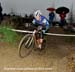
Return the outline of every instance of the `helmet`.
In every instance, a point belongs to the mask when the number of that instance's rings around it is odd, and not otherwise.
[[[34,12],[34,16],[36,19],[36,15],[37,16],[40,15],[38,16],[42,15],[42,14],[40,10],[38,10]]]

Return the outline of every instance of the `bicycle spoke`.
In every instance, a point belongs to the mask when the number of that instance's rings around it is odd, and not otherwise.
[[[33,41],[33,37],[32,37],[28,46],[29,47],[30,47]]]
[[[28,44],[31,38],[32,37],[29,37],[25,44],[25,46]]]

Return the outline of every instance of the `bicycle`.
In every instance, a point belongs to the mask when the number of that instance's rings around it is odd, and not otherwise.
[[[37,43],[36,38],[32,35],[34,34],[26,34],[21,40],[18,47],[19,56],[22,58],[26,57],[27,56],[31,54],[29,53],[31,53],[33,49],[31,48],[36,48],[37,47]],[[46,40],[45,42],[45,38],[42,45],[43,48],[45,48]]]

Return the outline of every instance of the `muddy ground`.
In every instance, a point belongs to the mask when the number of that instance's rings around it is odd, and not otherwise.
[[[75,72],[75,42],[70,41],[69,43],[66,39],[67,38],[62,37],[50,36],[46,36],[46,48],[42,51],[41,52],[41,53],[37,51],[32,51],[32,53],[28,56],[24,58],[20,58],[18,54],[18,44],[19,42],[14,45],[13,44],[9,44],[4,42],[0,42],[0,72]],[[27,70],[6,70],[6,68],[40,68],[38,67],[43,68],[51,68],[51,70],[29,70],[31,71]],[[63,31],[61,32],[61,29],[60,31],[56,30],[54,31],[57,33],[58,33],[63,33]],[[53,31],[52,29],[51,32]]]

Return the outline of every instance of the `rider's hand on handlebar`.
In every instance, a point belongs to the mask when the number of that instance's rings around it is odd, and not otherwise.
[[[35,29],[33,32],[33,37],[35,35],[36,31]]]

